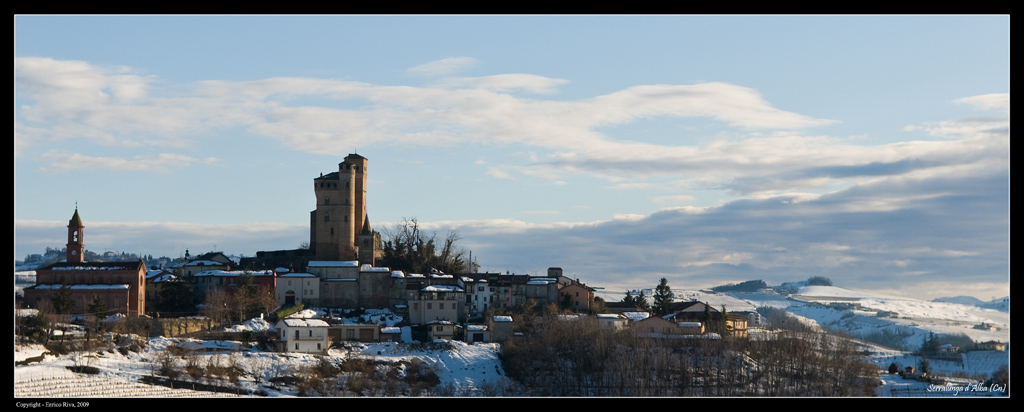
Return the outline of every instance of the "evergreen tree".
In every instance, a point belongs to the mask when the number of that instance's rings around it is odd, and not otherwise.
[[[72,298],[72,293],[70,286],[66,280],[62,279],[62,285],[52,296],[52,301],[54,310],[57,314],[64,315],[71,314],[74,309],[74,302]]]
[[[98,296],[94,296],[92,303],[90,303],[87,309],[89,314],[98,317],[103,317],[106,315],[107,309],[103,300]]]
[[[938,337],[933,332],[929,332],[929,336],[925,338],[921,348],[921,352],[922,356],[933,356],[938,353],[940,344]]]
[[[674,295],[668,283],[666,278],[661,278],[659,284],[656,288],[653,297],[653,301],[652,310],[656,316],[663,316],[668,314],[671,310],[674,299]]]
[[[627,291],[626,296],[622,299],[621,303],[623,303],[636,306],[636,298],[632,295],[631,291]]]
[[[650,311],[650,305],[647,300],[642,291],[641,291],[639,295],[635,299],[635,306],[639,309],[643,311]]]

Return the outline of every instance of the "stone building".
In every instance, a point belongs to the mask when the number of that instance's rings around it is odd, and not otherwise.
[[[371,230],[367,213],[367,159],[357,154],[349,154],[339,166],[339,170],[313,179],[316,201],[316,209],[310,212],[310,239],[309,244],[315,255],[315,260],[332,261],[358,260],[362,264],[373,265],[382,252],[380,234]]]

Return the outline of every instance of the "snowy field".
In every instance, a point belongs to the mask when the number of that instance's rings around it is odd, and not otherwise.
[[[148,340],[148,347],[139,353],[129,352],[125,356],[116,351],[91,354],[89,359],[83,359],[81,355],[47,356],[40,362],[24,366],[15,366],[15,397],[39,397],[46,398],[71,397],[234,397],[239,395],[166,388],[139,383],[141,378],[153,375],[158,352],[173,344],[191,348],[204,357],[220,356],[226,364],[226,356],[235,356],[237,364],[248,370],[261,370],[263,382],[300,366],[318,364],[320,357],[312,355],[265,352],[243,347],[240,343],[225,341],[203,341],[157,337]],[[356,344],[345,350],[331,349],[326,357],[335,359],[358,358],[393,361],[417,359],[426,364],[435,365],[442,385],[452,384],[469,392],[485,383],[495,383],[505,376],[497,355],[499,349],[497,344],[468,344],[452,341],[447,349],[429,349],[409,350],[410,345],[392,342]],[[289,397],[297,395],[284,389],[258,388],[251,376],[242,376],[239,387],[252,390],[262,389],[270,397]],[[15,345],[15,362],[42,355],[45,351],[41,345]],[[81,365],[96,367],[101,372],[96,375],[75,374],[66,367]]]

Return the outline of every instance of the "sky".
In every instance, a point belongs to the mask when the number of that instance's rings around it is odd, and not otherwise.
[[[454,230],[483,271],[543,275],[550,266],[600,289],[606,300],[619,300],[624,290],[652,288],[664,277],[673,289],[697,289],[761,278],[771,286],[821,275],[846,288],[926,299],[967,294],[984,300],[1009,296],[1009,15],[738,16],[540,15],[271,16],[14,15],[14,179],[15,259],[66,244],[66,224],[78,207],[87,249],[177,257],[211,251],[254,257],[257,251],[293,249],[308,241],[309,212],[315,208],[311,179],[335,170],[347,153],[368,158],[368,214],[373,228],[383,231],[408,218],[441,237]]]

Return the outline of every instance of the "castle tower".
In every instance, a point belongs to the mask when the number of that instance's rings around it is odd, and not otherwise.
[[[357,237],[362,231],[366,216],[366,203],[367,159],[357,154],[349,154],[339,166],[339,171],[324,175],[314,179],[314,190],[316,198],[316,210],[311,213],[311,238],[310,247],[314,249],[316,260],[359,260]]]
[[[83,240],[84,228],[76,207],[73,217],[70,220],[68,226],[68,241],[66,247],[66,261],[69,263],[84,263],[84,242]]]

